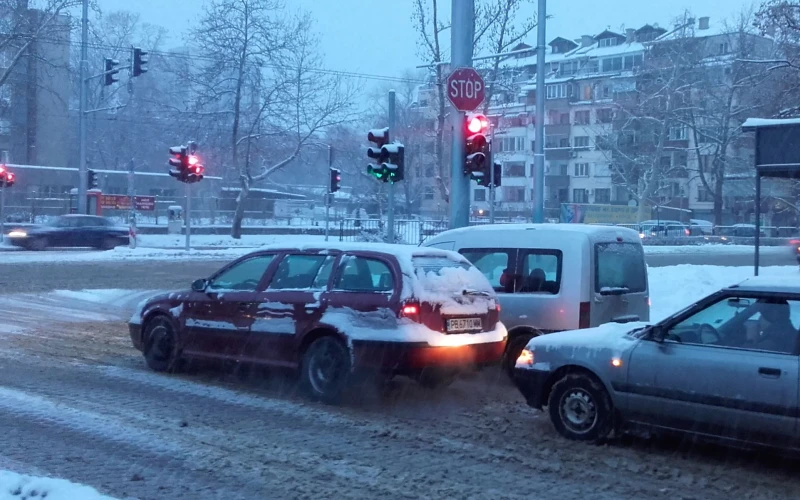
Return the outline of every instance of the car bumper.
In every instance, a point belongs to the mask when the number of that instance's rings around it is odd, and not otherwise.
[[[545,391],[547,382],[552,372],[532,369],[516,368],[514,372],[513,380],[518,389],[522,394],[528,405],[536,409],[540,409],[547,404]]]
[[[504,353],[506,342],[502,341],[456,346],[431,346],[425,343],[412,343],[369,341],[353,341],[353,358],[355,370],[375,370],[397,374],[409,374],[418,372],[426,368],[462,368],[466,369],[498,364]]]
[[[142,351],[142,328],[141,324],[129,323],[128,326],[130,335],[133,345],[137,350]]]

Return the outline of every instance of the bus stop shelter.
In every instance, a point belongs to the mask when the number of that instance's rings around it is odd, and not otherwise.
[[[800,180],[800,118],[790,119],[771,119],[749,118],[741,125],[744,132],[755,132],[755,222],[754,276],[758,276],[759,268],[761,221],[761,192],[762,180],[766,178],[792,180]]]

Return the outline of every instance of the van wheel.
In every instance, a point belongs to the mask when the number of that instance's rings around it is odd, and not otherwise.
[[[601,442],[608,438],[614,428],[614,409],[609,395],[603,386],[592,378],[584,374],[569,374],[554,384],[548,399],[548,409],[552,423],[558,432],[563,436],[572,440],[590,442]]]
[[[506,348],[502,363],[502,367],[506,372],[510,378],[513,378],[516,361],[527,344],[530,340],[539,335],[534,333],[535,334],[518,334],[509,338]]]

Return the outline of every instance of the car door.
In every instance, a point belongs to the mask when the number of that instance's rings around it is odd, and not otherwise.
[[[592,253],[593,269],[590,294],[592,298],[590,309],[590,326],[595,326],[614,321],[648,321],[650,312],[646,262],[641,242],[611,241],[609,242],[595,242]]]
[[[535,318],[539,317],[531,309],[530,301],[526,300],[525,296],[518,293],[524,285],[524,278],[518,268],[518,248],[461,248],[458,252],[472,263],[488,280],[496,292],[501,305],[501,320],[508,329],[523,325],[532,325]]]
[[[294,367],[297,363],[296,353],[301,336],[318,324],[325,307],[327,289],[337,255],[324,255],[317,252],[296,252],[283,255],[269,279],[268,285],[254,295],[254,301],[250,313],[254,319],[246,350],[251,360],[278,366]]]
[[[754,328],[753,317],[764,307],[753,297],[722,295],[657,327],[652,332],[663,332],[664,340],[660,342],[657,336],[645,339],[635,347],[628,362],[627,382],[617,390],[625,394],[625,406],[630,419],[695,432],[774,445],[796,435],[798,388],[797,325],[788,326],[783,330],[790,340],[781,348],[763,348],[748,342]]]
[[[60,217],[55,223],[47,235],[48,242],[49,246],[62,247],[72,246],[73,233],[76,229],[78,217],[74,217]]]
[[[224,269],[211,279],[204,292],[194,292],[190,301],[185,302],[183,314],[187,336],[183,351],[188,355],[239,360],[246,356],[247,339],[253,319],[252,312],[257,292],[263,289],[265,275],[276,257],[272,252],[252,256],[236,262]]]
[[[81,247],[95,247],[99,245],[102,238],[101,234],[100,219],[97,217],[91,217],[87,216],[78,219],[76,227],[72,233],[71,244],[70,246]]]

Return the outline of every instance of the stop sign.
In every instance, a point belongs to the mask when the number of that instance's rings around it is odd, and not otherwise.
[[[457,110],[466,112],[475,110],[483,101],[485,96],[485,88],[484,81],[480,74],[473,68],[467,67],[461,67],[454,70],[447,78],[447,94],[450,101]]]

